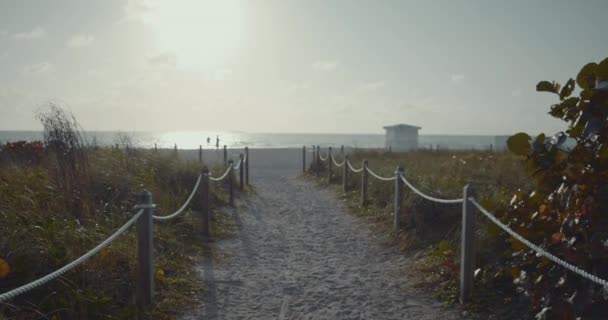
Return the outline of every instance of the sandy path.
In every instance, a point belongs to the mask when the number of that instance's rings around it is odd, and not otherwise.
[[[456,311],[442,308],[441,304],[411,287],[412,279],[406,273],[411,262],[404,255],[385,245],[369,231],[362,220],[348,214],[343,206],[329,190],[324,190],[303,179],[297,179],[298,169],[260,168],[252,171],[257,193],[241,203],[241,208],[233,213],[238,226],[235,238],[213,242],[213,250],[226,256],[218,265],[207,259],[201,263],[200,272],[207,288],[202,311],[185,319],[458,319]]]

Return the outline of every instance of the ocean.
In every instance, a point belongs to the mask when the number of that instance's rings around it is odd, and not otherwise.
[[[160,148],[172,148],[176,145],[181,149],[198,149],[201,144],[204,149],[215,148],[216,138],[219,138],[219,146],[226,145],[230,148],[241,148],[247,146],[251,148],[300,148],[304,145],[308,146],[317,145],[324,147],[338,147],[342,146],[354,148],[384,148],[385,134],[310,134],[288,133],[261,133],[227,132],[187,131],[163,132],[123,132],[101,131],[86,131],[85,136],[88,143],[103,146],[108,146],[116,144],[127,139],[136,147],[151,148],[156,144]],[[496,140],[496,136],[488,135],[419,135],[419,148],[437,147],[445,149],[488,149]],[[0,143],[20,141],[33,141],[42,139],[42,131],[0,131]],[[210,142],[206,143],[209,136]]]

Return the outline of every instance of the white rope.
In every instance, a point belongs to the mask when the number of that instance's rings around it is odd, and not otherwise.
[[[326,161],[328,158],[328,156],[324,157],[319,153],[319,159],[322,161]]]
[[[500,221],[495,216],[480,205],[474,198],[471,197],[467,199],[484,214],[488,218],[506,232],[536,252],[540,255],[569,270],[593,282],[608,288],[608,281],[605,280],[595,275],[591,274],[580,268],[562,260],[554,255],[546,251],[540,247],[532,243],[518,234]]]
[[[347,160],[343,160],[342,163],[340,163],[336,162],[336,161],[332,155],[332,161],[336,167],[340,167],[344,165],[346,161]]]
[[[221,177],[217,178],[209,177],[210,180],[215,181],[220,181],[227,177],[230,172],[232,167],[233,167],[232,164],[231,164],[224,173]]]
[[[372,171],[372,170],[368,168],[370,167],[366,167],[367,171],[374,177],[382,181],[392,181],[396,180],[396,176],[390,177],[384,177],[380,176]]]
[[[238,164],[235,166],[234,167],[235,170],[238,170],[240,168],[242,161],[243,160],[239,160]]]
[[[423,193],[412,185],[404,176],[403,174],[400,174],[400,177],[405,184],[413,191],[422,197],[426,199],[434,202],[450,204],[457,203],[462,203],[463,199],[462,198],[458,199],[442,199],[433,197]]]
[[[193,190],[188,198],[181,208],[175,212],[169,215],[165,216],[159,216],[153,215],[153,219],[158,220],[168,220],[173,218],[179,215],[183,212],[184,212],[192,200],[198,189],[201,181],[202,179],[202,173],[198,178]]]
[[[351,165],[350,161],[346,161],[347,166],[348,164],[349,169],[355,173],[358,173],[363,171],[363,168],[356,169]]]
[[[84,262],[107,246],[123,233],[143,214],[144,210],[142,209],[136,214],[120,228],[105,240],[88,252],[61,268],[43,277],[17,288],[2,294],[0,294],[0,302],[4,302],[44,284],[59,277],[70,270]]]

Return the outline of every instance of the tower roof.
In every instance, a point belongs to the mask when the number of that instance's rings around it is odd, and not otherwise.
[[[422,128],[417,126],[405,124],[394,124],[396,125],[384,126],[383,129],[387,130],[391,129],[406,128],[412,128],[418,130],[419,130]]]

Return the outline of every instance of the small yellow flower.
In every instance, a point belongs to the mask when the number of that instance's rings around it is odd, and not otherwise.
[[[10,272],[10,266],[7,261],[1,258],[0,259],[0,279],[2,279],[6,277]]]

